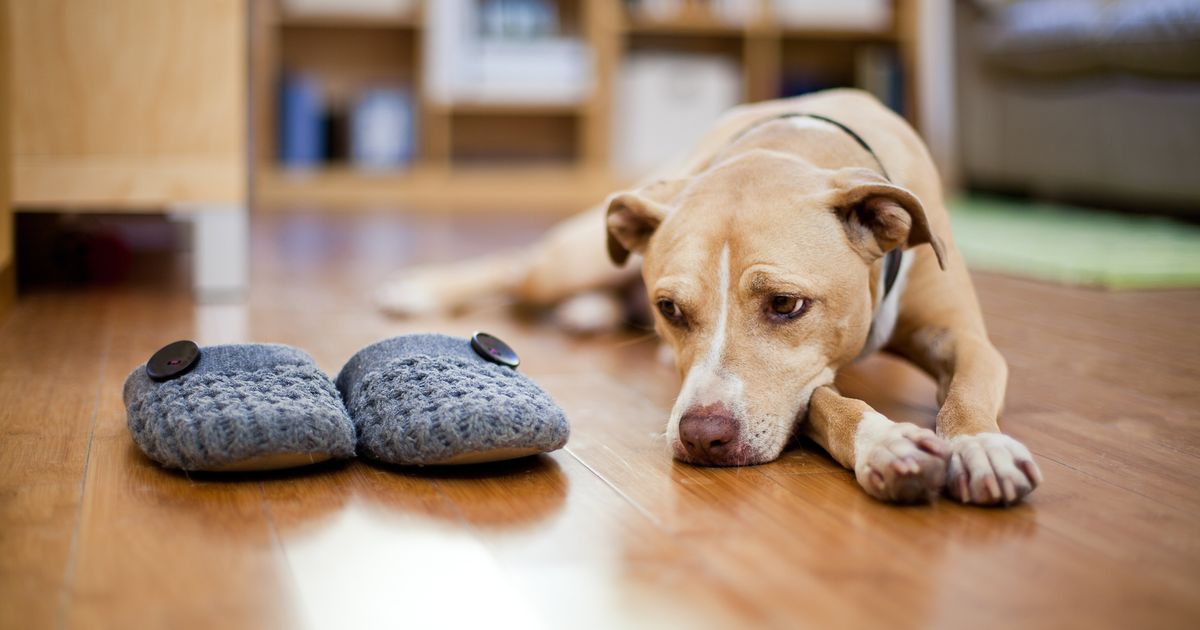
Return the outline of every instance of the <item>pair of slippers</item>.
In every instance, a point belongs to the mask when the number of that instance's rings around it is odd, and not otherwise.
[[[395,465],[466,464],[504,460],[557,450],[566,443],[570,429],[562,411],[536,383],[516,371],[518,356],[499,339],[479,332],[469,340],[434,334],[406,335],[375,343],[355,353],[333,381],[316,366],[311,356],[294,347],[270,344],[243,344],[200,347],[186,340],[167,345],[129,375],[123,389],[130,433],[139,448],[162,466],[190,471],[248,471],[282,469],[359,455]]]

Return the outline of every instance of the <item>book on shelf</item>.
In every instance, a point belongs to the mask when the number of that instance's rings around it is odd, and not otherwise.
[[[869,92],[894,111],[903,115],[905,98],[902,68],[895,47],[876,45],[868,45],[856,47],[854,60],[855,78],[855,86]]]
[[[288,168],[314,168],[323,161],[326,153],[325,133],[323,127],[323,107],[319,83],[312,75],[290,73],[284,75],[279,85],[278,150],[279,161]]]
[[[335,107],[326,100],[319,76],[301,73],[289,73],[284,76],[279,89],[279,110],[278,156],[280,164],[290,170],[311,170],[331,163],[348,162],[360,170],[373,171],[393,170],[405,166],[414,158],[416,151],[416,127],[414,106],[410,91],[401,87],[378,85],[365,87],[350,99],[348,106]]]
[[[853,59],[853,76],[832,75],[809,68],[784,73],[780,86],[780,95],[786,97],[796,96],[827,89],[843,87],[856,87],[872,94],[884,104],[899,114],[904,115],[905,99],[903,69],[895,47],[886,45],[859,45],[854,48]]]

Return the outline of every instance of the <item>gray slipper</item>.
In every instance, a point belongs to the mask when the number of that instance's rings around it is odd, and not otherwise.
[[[516,371],[517,357],[503,342],[482,332],[469,340],[434,334],[408,335],[385,340],[364,348],[349,360],[335,380],[357,429],[359,454],[385,462],[406,465],[464,464],[504,460],[552,451],[565,445],[570,431],[564,413],[538,385]]]
[[[293,347],[270,344],[223,345],[200,348],[188,340],[167,345],[129,375],[123,388],[130,434],[144,453],[164,467],[194,471],[236,471],[280,469],[354,456],[354,427],[330,378],[317,367],[309,355]]]

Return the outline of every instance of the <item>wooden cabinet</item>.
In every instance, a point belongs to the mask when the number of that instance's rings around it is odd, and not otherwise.
[[[197,281],[199,288],[235,288],[244,282],[244,234],[248,179],[248,50],[247,7],[243,0],[7,0],[10,39],[5,57],[10,60],[12,202],[20,211],[54,210],[124,212],[134,211],[165,212],[195,221]],[[198,240],[215,234],[224,240],[220,246]]]
[[[241,204],[246,197],[246,12],[242,0],[11,0],[13,111],[14,196],[18,206],[84,206],[157,207],[185,202]]]

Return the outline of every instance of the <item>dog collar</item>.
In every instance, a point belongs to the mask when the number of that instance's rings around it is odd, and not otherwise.
[[[898,247],[885,254],[884,261],[884,281],[883,292],[880,298],[881,303],[892,291],[900,272],[902,260],[902,252]]]

